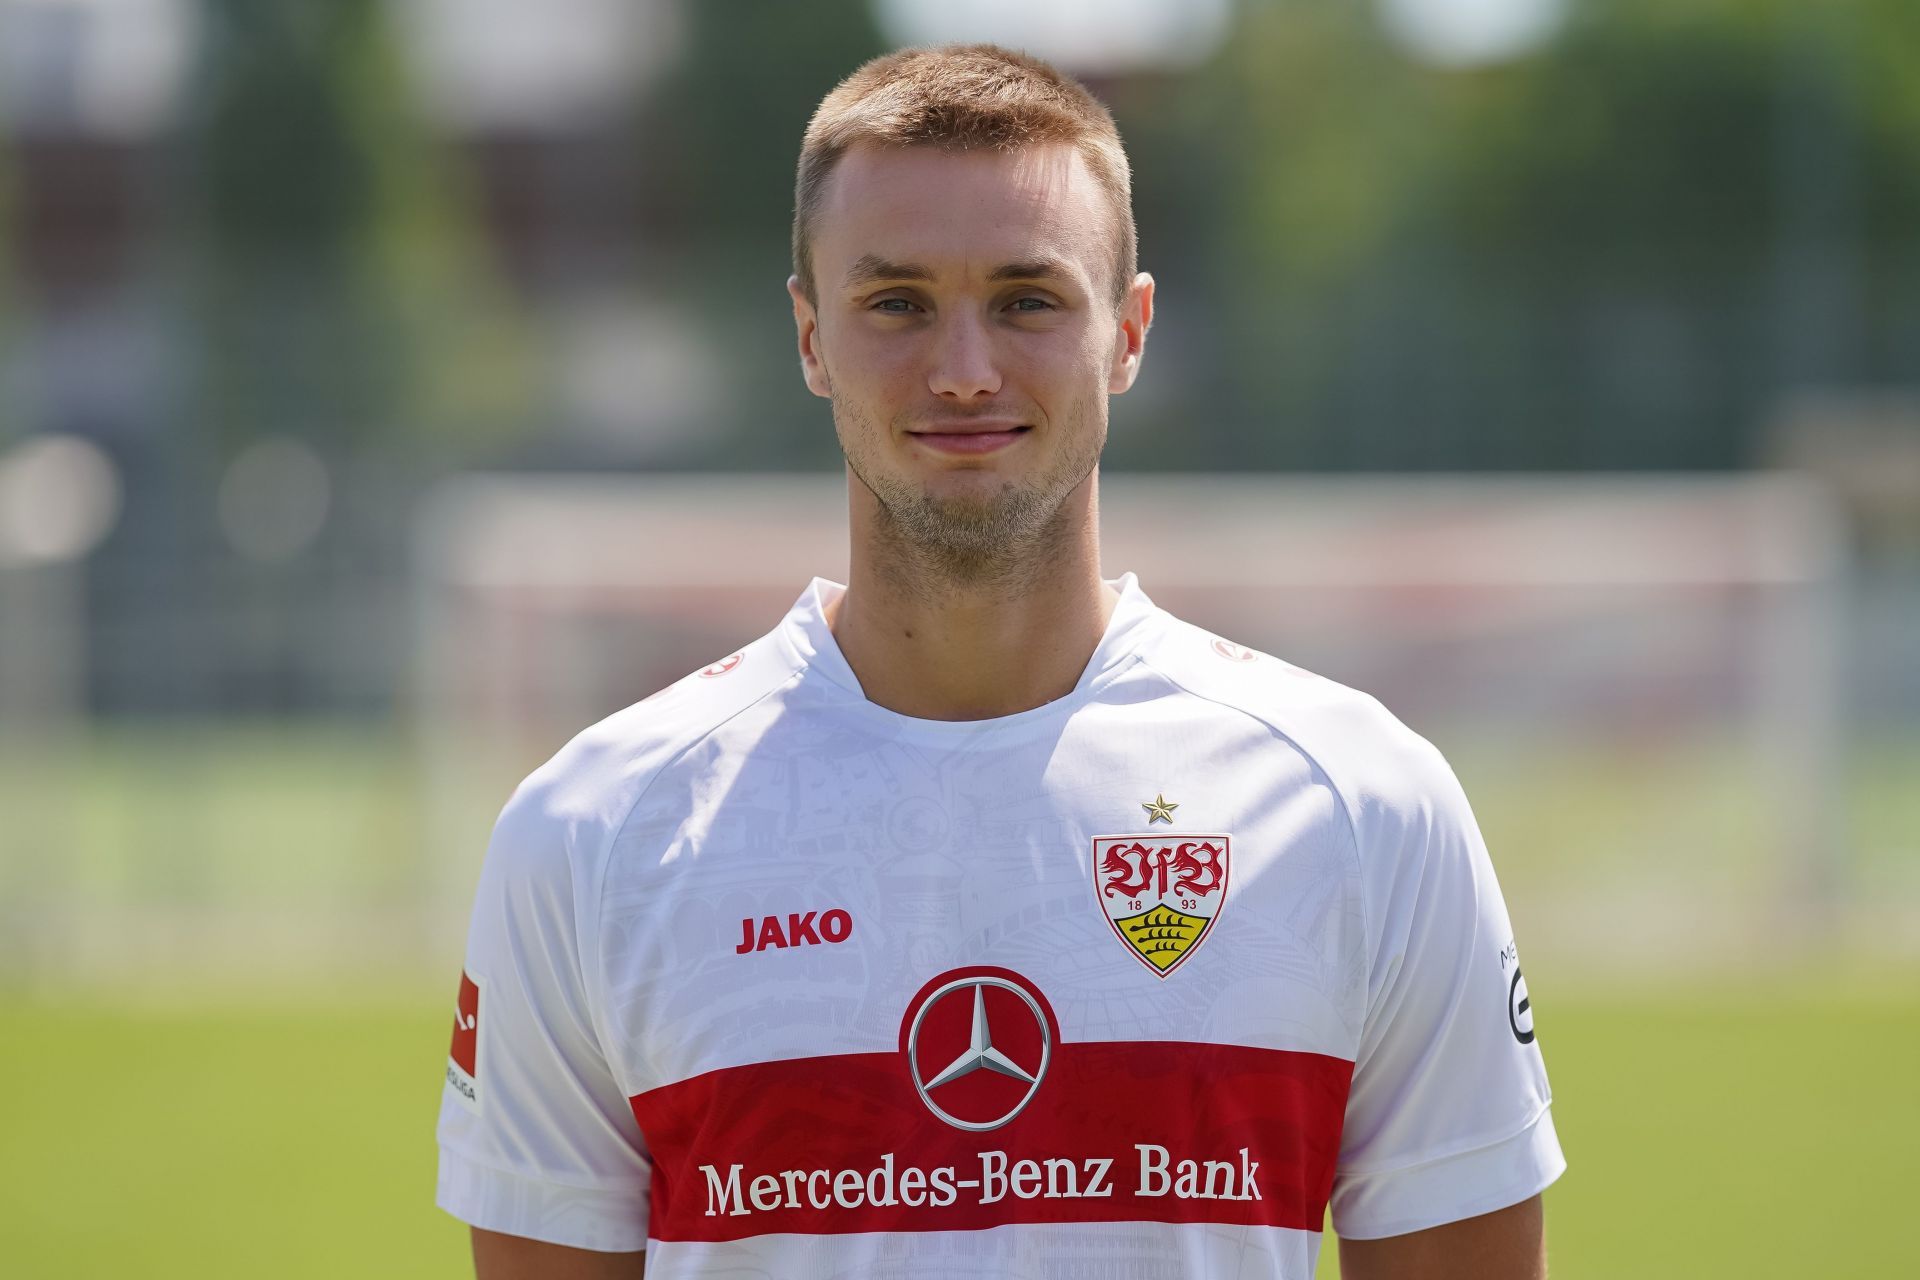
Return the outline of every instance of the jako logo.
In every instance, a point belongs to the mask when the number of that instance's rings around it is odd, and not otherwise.
[[[759,919],[749,918],[742,919],[742,941],[736,948],[736,954],[744,954],[768,949],[845,942],[852,932],[851,915],[843,909],[834,908],[824,912],[788,913],[783,926],[782,917],[771,915]]]

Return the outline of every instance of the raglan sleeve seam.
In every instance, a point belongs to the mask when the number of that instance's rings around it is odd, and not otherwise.
[[[619,814],[618,820],[608,825],[600,853],[593,868],[588,909],[582,916],[580,935],[576,940],[576,963],[582,966],[590,1017],[596,1039],[603,1047],[609,1040],[610,1025],[597,983],[585,983],[584,977],[588,960],[594,961],[593,973],[605,973],[602,945],[606,904],[606,885],[617,845],[639,808],[659,781],[677,762],[740,715],[789,686],[804,673],[804,668],[797,668],[786,677],[680,746],[654,767]],[[606,1062],[610,1073],[629,1098],[643,1091],[634,1087],[639,1081],[620,1079],[617,1064],[609,1057]],[[644,1056],[646,1046],[635,1046],[635,1052]]]

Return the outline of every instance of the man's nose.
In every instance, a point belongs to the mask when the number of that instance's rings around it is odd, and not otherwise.
[[[929,373],[929,388],[934,394],[966,401],[978,396],[997,394],[1001,387],[1001,379],[994,356],[991,339],[980,319],[972,315],[950,316],[942,318],[936,334]]]

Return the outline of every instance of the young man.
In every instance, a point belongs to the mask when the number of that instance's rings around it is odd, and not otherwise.
[[[1096,473],[1112,396],[1136,378],[1153,311],[1154,281],[1136,272],[1127,165],[1110,117],[1081,87],[1034,59],[978,46],[900,52],[864,66],[826,98],[808,128],[799,173],[792,300],[806,385],[828,400],[849,466],[851,582],[814,582],[771,634],[587,731],[523,784],[500,819],[481,877],[441,1120],[440,1204],[471,1224],[481,1277],[635,1277],[688,1277],[1312,1276],[1329,1202],[1348,1278],[1544,1276],[1540,1191],[1564,1169],[1506,911],[1466,801],[1438,753],[1366,697],[1158,611],[1131,576],[1100,577]]]

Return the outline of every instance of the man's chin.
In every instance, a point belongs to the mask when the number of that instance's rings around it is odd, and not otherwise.
[[[915,505],[915,509],[905,514],[909,525],[923,530],[940,532],[943,540],[950,538],[968,542],[993,541],[995,533],[1008,525],[1007,516],[1002,504],[958,498],[927,499]]]
[[[971,473],[960,475],[946,475],[928,478],[915,487],[913,504],[923,510],[957,520],[989,520],[997,513],[1022,505],[1020,492],[1014,484],[1002,476],[983,473]]]

